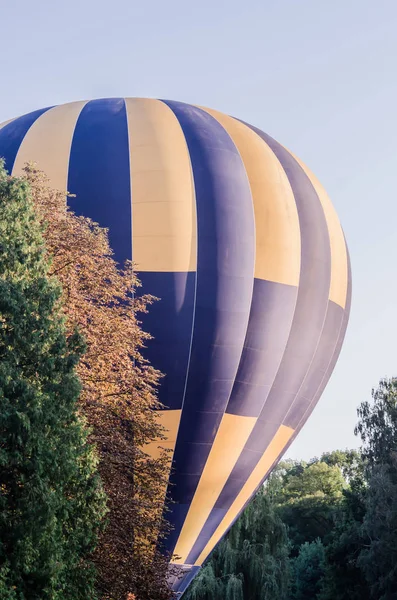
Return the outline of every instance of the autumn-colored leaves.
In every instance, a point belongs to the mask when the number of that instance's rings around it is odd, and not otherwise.
[[[159,408],[156,391],[161,375],[143,359],[141,351],[148,337],[140,327],[137,314],[146,311],[153,298],[149,296],[136,297],[134,292],[139,284],[131,263],[121,266],[115,262],[108,241],[107,232],[89,219],[77,216],[66,207],[65,193],[52,189],[43,174],[32,165],[27,165],[23,174],[30,184],[36,209],[45,228],[44,234],[47,248],[52,258],[52,272],[61,282],[63,290],[62,302],[70,335],[77,328],[85,339],[86,351],[77,369],[82,385],[80,401],[81,412],[91,428],[91,440],[96,444],[99,460],[99,470],[108,499],[107,523],[94,557],[98,572],[98,587],[100,598],[116,600],[149,600],[168,598],[170,594],[166,584],[167,560],[155,549],[158,538],[165,530],[162,513],[168,457],[165,451],[157,459],[150,459],[142,449],[146,443],[162,438],[163,434],[154,409]]]

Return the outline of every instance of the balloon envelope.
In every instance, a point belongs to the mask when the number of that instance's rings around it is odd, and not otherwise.
[[[0,152],[10,173],[19,174],[25,162],[34,160],[50,178],[52,186],[77,195],[69,201],[74,210],[109,228],[110,242],[117,260],[134,259],[145,291],[161,298],[144,318],[144,326],[155,338],[148,344],[147,357],[165,376],[158,394],[166,409],[160,415],[169,435],[165,444],[173,455],[170,492],[174,502],[169,517],[174,528],[167,545],[185,577],[174,582],[175,590],[183,591],[219,540],[225,534],[303,426],[318,401],[338,358],[348,321],[351,285],[348,255],[341,226],[324,189],[307,167],[276,141],[258,129],[218,112],[172,101],[128,98],[77,102],[39,110],[0,125]],[[148,452],[159,450],[154,442]]]

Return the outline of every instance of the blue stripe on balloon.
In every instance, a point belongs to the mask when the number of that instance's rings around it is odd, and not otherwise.
[[[293,286],[259,279],[255,279],[249,322],[243,351],[238,371],[226,412],[233,414],[247,416],[258,416],[261,411],[269,393],[284,353],[288,339],[294,314],[298,289]]]
[[[315,395],[325,377],[330,361],[330,357],[332,357],[337,343],[344,315],[344,309],[333,301],[329,301],[324,327],[318,347],[309,370],[295,400],[291,406],[282,423],[296,430],[312,402]]]
[[[168,409],[181,409],[182,405],[189,357],[194,307],[195,279],[195,272],[143,272],[138,274],[142,284],[137,292],[156,296],[159,300],[154,302],[150,307],[148,313],[141,316],[142,326],[145,331],[151,334],[153,339],[147,341],[143,354],[153,366],[164,374],[158,391],[159,401]]]
[[[109,228],[109,240],[116,260],[120,263],[132,258],[131,205],[129,151],[127,119],[124,99],[113,98],[89,101],[82,110],[77,121],[73,137],[70,155],[68,181],[68,190],[77,196],[68,202],[76,214],[89,217],[103,227]]]
[[[252,296],[255,253],[255,230],[252,197],[245,169],[240,156],[232,140],[220,124],[209,114],[197,108],[182,103],[165,101],[177,118],[184,133],[191,159],[197,204],[198,250],[196,303],[190,363],[180,427],[175,451],[170,491],[173,501],[182,504],[190,504],[229,399],[241,355],[246,333]],[[173,541],[179,532],[174,531]],[[172,551],[173,540],[169,546]]]
[[[17,154],[20,147],[26,134],[30,128],[38,118],[52,107],[48,107],[43,109],[37,110],[20,117],[14,120],[5,126],[0,131],[0,157],[4,158],[6,170],[11,174]]]
[[[174,549],[180,532],[191,504],[174,503],[169,504],[164,512],[164,515],[168,523],[171,524],[172,528],[167,537],[162,543],[162,545],[166,553],[172,555]]]

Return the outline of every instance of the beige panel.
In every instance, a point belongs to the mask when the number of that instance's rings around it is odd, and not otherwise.
[[[16,119],[14,118],[12,119],[10,119],[2,123],[0,123],[0,130],[8,124],[14,120]]]
[[[25,164],[31,161],[36,162],[39,169],[43,171],[49,177],[51,187],[67,192],[67,185],[70,151],[74,132],[78,117],[86,103],[85,100],[58,106],[48,110],[35,121],[26,134],[17,154],[13,169],[13,175],[20,175]]]
[[[224,127],[237,147],[245,166],[249,181],[253,198],[256,229],[256,252],[255,277],[276,282],[293,285],[299,285],[300,267],[300,231],[298,214],[294,196],[287,176],[276,156],[267,144],[254,132],[242,123],[217,111],[205,108],[204,110],[213,116]]]
[[[142,448],[153,460],[159,458],[163,449],[168,450],[168,464],[166,468],[168,471],[165,478],[166,483],[160,493],[159,499],[161,500],[161,494],[165,500],[166,494],[170,470],[171,470],[172,460],[175,447],[182,411],[180,410],[161,410],[156,412],[160,424],[164,427],[165,431],[163,432],[166,439],[162,440],[153,441]],[[150,553],[154,552],[154,548],[152,544],[152,539],[146,540],[140,537],[138,539],[139,543],[147,546],[147,551]],[[158,515],[159,519],[162,518],[160,512]]]
[[[143,447],[144,451],[152,458],[158,458],[161,453],[161,448],[165,448],[171,450],[170,455],[170,463],[172,459],[173,451],[175,447],[180,421],[182,411],[180,410],[161,410],[156,413],[160,423],[165,429],[164,434],[166,438],[165,440],[161,440],[153,441]]]
[[[220,540],[231,525],[236,517],[259,485],[294,433],[294,429],[281,425],[267,449],[229,510],[197,560],[195,565],[201,565],[215,546]]]
[[[156,412],[160,423],[165,429],[164,433],[165,439],[161,440],[153,441],[143,447],[143,450],[153,459],[159,458],[165,448],[168,452],[168,463],[166,467],[167,471],[165,479],[166,482],[161,492],[165,500],[170,471],[178,433],[182,411],[180,410],[161,410]]]
[[[171,109],[160,101],[151,99],[126,99],[129,139],[132,201],[133,257],[139,271],[183,272],[196,270],[197,256],[197,235],[195,197],[192,170],[187,145],[181,128]]]
[[[174,553],[178,558],[175,563],[185,563],[188,555],[213,508],[216,501],[232,471],[242,451],[257,420],[257,417],[247,417],[229,414],[224,414],[210,453],[201,477],[175,548]]]
[[[346,305],[348,282],[348,261],[345,241],[342,229],[336,212],[323,186],[316,177],[302,161],[288,150],[302,168],[310,180],[319,198],[323,208],[326,220],[330,238],[331,256],[331,279],[329,295],[329,299],[344,308]]]

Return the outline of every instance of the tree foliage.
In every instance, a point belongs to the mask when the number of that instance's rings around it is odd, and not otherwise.
[[[44,244],[41,225],[38,221],[26,182],[8,176],[0,163],[0,568],[0,597],[5,600],[85,600],[94,598],[92,566],[87,556],[95,547],[100,522],[105,512],[104,497],[96,471],[96,457],[87,439],[87,431],[77,413],[77,402],[81,388],[76,369],[84,349],[83,340],[70,323],[67,329],[60,305],[61,288],[51,272],[52,268]]]
[[[319,598],[322,590],[326,564],[325,551],[322,541],[318,539],[312,542],[306,542],[300,546],[298,556],[292,560],[292,574],[291,599],[296,600],[303,600],[310,598],[314,600]]]
[[[356,434],[361,436],[363,444],[360,450],[334,450],[308,462],[288,460],[280,462],[273,471],[260,494],[267,502],[256,499],[235,524],[228,536],[213,553],[188,595],[189,600],[216,600],[226,598],[228,593],[239,600],[262,598],[267,585],[272,586],[275,580],[271,572],[262,567],[274,556],[274,546],[290,551],[284,569],[282,585],[272,589],[273,597],[277,598],[280,588],[289,600],[394,600],[397,596],[397,378],[381,381],[377,389],[372,392],[372,400],[363,402],[359,407]],[[264,542],[265,554],[259,558],[261,567],[258,572],[256,558],[247,549],[252,547],[253,539]],[[289,535],[281,543],[272,526],[271,514]],[[252,509],[261,528],[247,520]]]
[[[322,458],[314,460],[310,463],[282,463],[280,468],[271,477],[267,487],[277,505],[279,515],[288,528],[292,555],[296,556],[299,551],[300,546],[306,542],[313,542],[318,539],[325,541],[332,532],[334,527],[335,510],[342,500],[344,490],[346,483],[340,468],[335,465],[328,465]]]
[[[63,291],[62,299],[70,331],[77,327],[85,338],[87,349],[77,368],[82,385],[80,406],[92,429],[91,440],[95,443],[99,456],[99,470],[108,498],[108,522],[94,557],[99,576],[98,585],[104,599],[122,600],[134,592],[139,600],[168,598],[170,594],[165,581],[167,561],[155,548],[157,540],[165,532],[165,523],[161,518],[169,458],[166,452],[159,451],[157,458],[151,459],[145,451],[146,444],[164,436],[155,409],[160,408],[155,394],[160,374],[143,359],[141,352],[149,336],[142,331],[138,317],[154,299],[149,296],[137,297],[135,292],[139,284],[130,262],[120,267],[114,259],[108,241],[107,231],[89,219],[76,215],[66,207],[64,194],[51,188],[43,174],[32,165],[26,165],[25,176],[31,187],[35,207],[45,227],[46,246],[53,257],[51,272],[61,280]]]
[[[362,402],[358,412],[360,420],[356,428],[364,443],[363,452],[367,466],[368,487],[365,499],[365,511],[362,528],[364,543],[358,559],[358,565],[363,571],[370,586],[372,597],[381,600],[388,600],[397,596],[397,378],[389,380],[382,380],[377,390],[372,392],[372,402]]]

